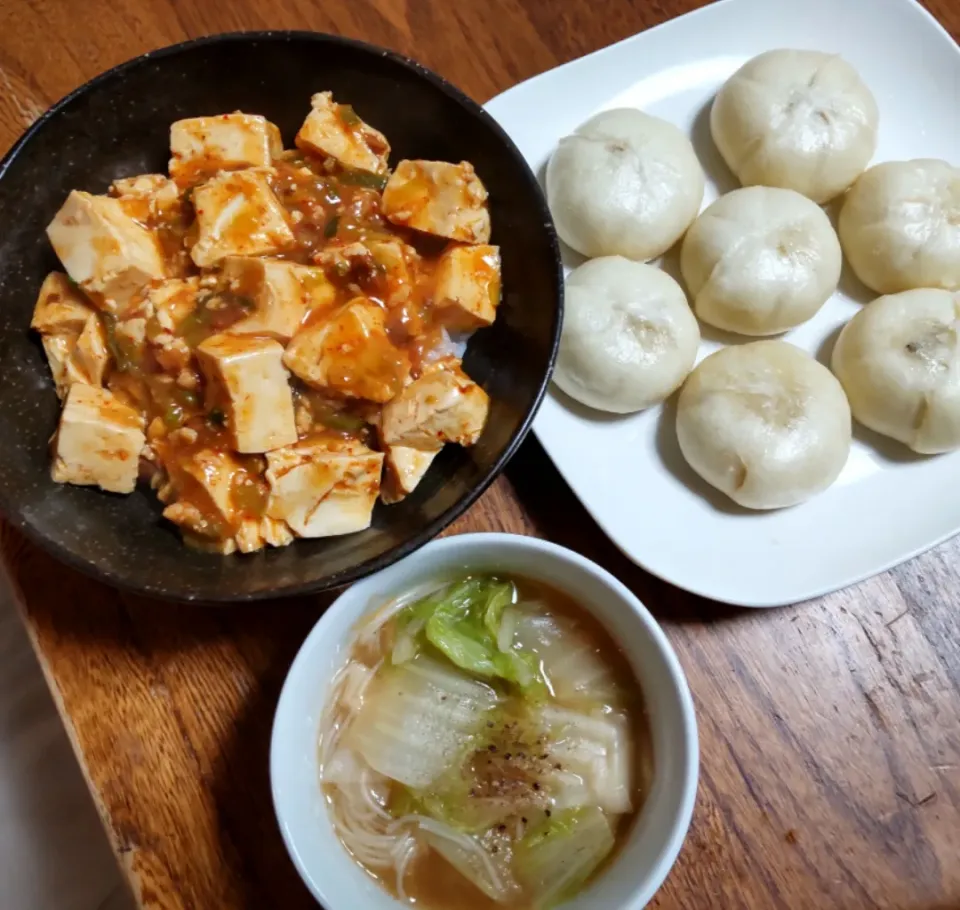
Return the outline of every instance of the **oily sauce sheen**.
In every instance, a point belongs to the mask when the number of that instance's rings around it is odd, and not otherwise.
[[[411,494],[445,444],[473,446],[485,428],[490,405],[486,392],[464,372],[460,359],[469,333],[494,323],[500,296],[500,250],[491,244],[487,191],[469,162],[402,160],[390,169],[388,139],[328,92],[318,92],[295,139],[296,148],[284,150],[278,128],[261,116],[242,112],[185,119],[172,123],[169,173],[119,178],[104,196],[73,189],[46,230],[67,274],[52,272],[42,284],[31,326],[39,332],[64,411],[53,444],[53,480],[130,493],[139,479],[150,483],[188,543],[225,554],[368,529],[377,499],[389,505]]]

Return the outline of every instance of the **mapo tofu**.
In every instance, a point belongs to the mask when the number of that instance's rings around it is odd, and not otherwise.
[[[169,173],[119,177],[102,196],[75,189],[46,230],[65,272],[50,273],[40,290],[31,327],[39,333],[63,410],[53,442],[53,480],[129,494],[140,481],[155,490],[167,517],[190,544],[217,553],[247,552],[309,538],[353,533],[369,527],[375,502],[396,503],[413,492],[444,445],[475,445],[487,421],[489,402],[485,391],[467,375],[457,354],[469,332],[493,323],[500,297],[500,250],[491,244],[486,189],[470,163],[403,160],[390,169],[388,138],[327,92],[316,93],[292,149],[284,150],[279,129],[260,115],[237,112],[188,119],[172,124]]]

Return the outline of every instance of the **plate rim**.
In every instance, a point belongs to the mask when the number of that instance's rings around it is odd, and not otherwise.
[[[551,453],[551,447],[534,420],[533,432],[567,486],[600,529],[625,557],[651,575],[671,585],[695,595],[718,603],[750,609],[772,609],[799,604],[837,592],[884,573],[938,546],[960,534],[960,517],[955,528],[889,559],[874,568],[859,571],[843,580],[795,587],[792,592],[776,596],[737,596],[726,589],[715,591],[698,584],[695,578],[688,579],[648,564],[645,558],[631,550],[622,533],[611,529],[597,512],[591,499],[580,495],[565,468]],[[691,21],[705,15],[729,15],[728,9],[741,5],[745,0],[716,0],[706,5],[672,18],[531,77],[488,100],[484,105],[496,118],[498,105],[518,102],[509,100],[510,95],[565,70],[575,69],[608,52],[655,34],[660,36],[653,40],[663,40],[663,33],[680,24],[689,28]],[[885,0],[889,8],[909,9],[925,27],[942,39],[960,56],[960,47],[937,17],[918,0]],[[767,0],[785,5],[795,5],[794,0]],[[549,397],[553,397],[554,384],[551,380]]]

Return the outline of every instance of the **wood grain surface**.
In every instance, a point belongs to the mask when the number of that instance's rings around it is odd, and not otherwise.
[[[953,542],[855,588],[794,608],[756,613],[725,608],[679,592],[641,572],[616,552],[564,484],[535,440],[530,439],[492,489],[451,531],[500,530],[548,537],[594,558],[624,580],[660,617],[689,677],[701,723],[702,779],[693,825],[677,865],[652,905],[663,910],[726,908],[957,910],[960,906],[960,544]],[[266,774],[269,731],[280,686],[297,648],[328,601],[315,598],[212,611],[128,598],[61,566],[8,528],[2,534],[2,551],[31,634],[113,844],[143,907],[158,910],[297,910],[314,906],[284,852],[272,811]],[[6,148],[45,107],[98,72],[141,52],[194,36],[235,29],[306,28],[364,38],[416,57],[481,101],[532,75],[702,5],[693,0],[273,0],[4,0],[0,5],[0,147]],[[955,36],[960,35],[960,2],[929,0],[928,7]]]

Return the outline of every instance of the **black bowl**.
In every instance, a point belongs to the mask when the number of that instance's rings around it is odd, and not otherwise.
[[[352,40],[305,32],[266,32],[222,35],[181,44],[139,57],[99,76],[58,103],[27,131],[0,164],[0,451],[0,509],[6,518],[65,562],[116,586],[150,595],[207,602],[250,600],[334,588],[384,567],[422,545],[469,507],[492,481],[525,437],[548,381],[558,341],[562,307],[562,276],[555,233],[537,181],[511,140],[484,110],[434,73],[396,54]],[[225,557],[199,553],[184,546],[174,528],[161,519],[159,503],[147,488],[125,497],[51,482],[48,441],[58,421],[59,406],[41,347],[27,327],[43,276],[59,266],[43,232],[71,188],[103,193],[114,178],[166,170],[169,124],[179,118],[239,110],[265,115],[280,127],[288,146],[307,112],[311,93],[328,89],[386,134],[393,147],[393,162],[405,157],[472,162],[489,190],[494,242],[501,246],[504,294],[495,325],[477,333],[470,342],[464,367],[491,395],[491,415],[480,442],[470,450],[447,445],[413,495],[398,505],[376,507],[371,529],[354,535],[295,543],[279,550]]]

